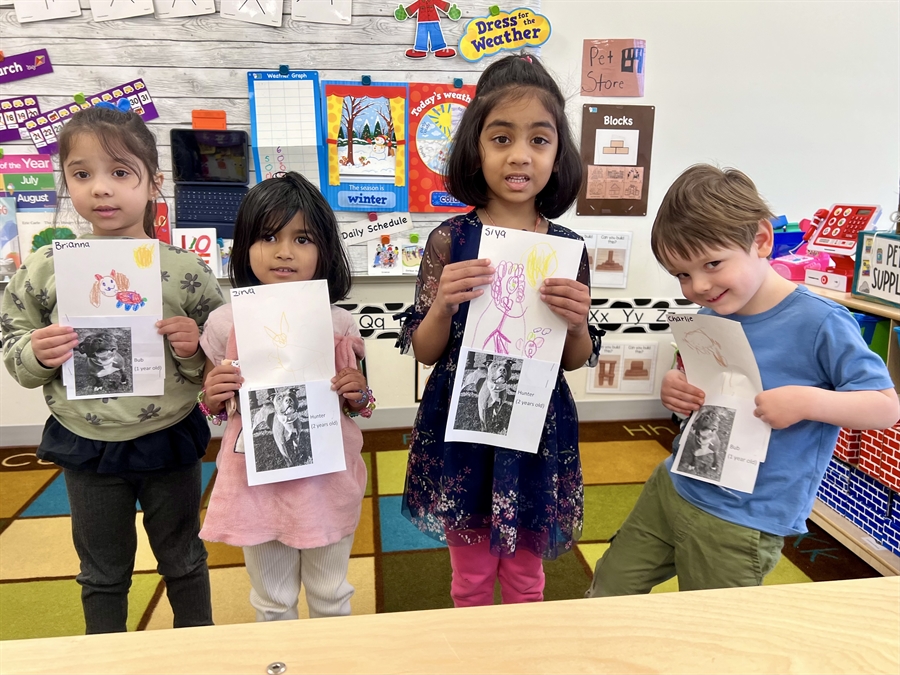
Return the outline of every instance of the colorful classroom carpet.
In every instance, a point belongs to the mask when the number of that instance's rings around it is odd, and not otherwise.
[[[71,541],[69,508],[63,478],[57,467],[39,462],[30,448],[0,448],[0,640],[82,634],[84,630],[79,587],[74,580],[79,564]],[[418,531],[399,512],[406,467],[408,430],[366,432],[363,455],[369,468],[369,482],[350,562],[349,577],[356,590],[351,605],[355,614],[451,607],[448,549]],[[581,447],[585,484],[585,531],[575,550],[546,565],[546,600],[581,598],[589,585],[593,566],[632,507],[649,473],[666,455],[676,429],[664,420],[617,423],[588,423],[581,426]],[[809,535],[787,539],[783,559],[765,582],[773,584],[870,577],[878,574],[811,522]],[[208,543],[214,617],[216,624],[252,622],[256,618],[248,600],[250,588],[240,548]],[[138,514],[139,543],[129,606],[129,630],[148,630],[172,627],[172,613]],[[205,504],[215,479],[214,444],[203,465]],[[657,587],[654,592],[677,591],[677,579]],[[305,610],[305,599],[301,601],[301,616]]]

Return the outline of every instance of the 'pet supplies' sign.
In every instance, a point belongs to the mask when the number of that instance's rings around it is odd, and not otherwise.
[[[869,299],[900,307],[900,235],[884,232],[859,232],[853,287],[853,294]]]
[[[494,7],[496,13],[484,18],[476,18],[469,21],[459,43],[459,54],[468,61],[475,62],[487,56],[493,56],[501,50],[518,50],[528,46],[535,47],[541,45],[549,39],[551,32],[550,21],[544,16],[525,8],[520,8],[508,12],[499,11]]]

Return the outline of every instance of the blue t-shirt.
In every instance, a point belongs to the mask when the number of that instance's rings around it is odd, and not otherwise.
[[[764,390],[790,385],[810,386],[837,391],[883,390],[894,387],[884,363],[863,341],[858,324],[847,309],[800,286],[773,309],[754,315],[731,315],[723,317],[741,323],[757,361]],[[753,494],[743,493],[670,472],[674,456],[666,460],[674,486],[682,497],[699,508],[724,520],[772,534],[786,536],[807,532],[805,521],[812,509],[816,493],[833,452],[839,430],[836,426],[815,421],[805,420],[786,428],[772,431],[765,462],[761,462]],[[714,314],[705,307],[700,313]]]

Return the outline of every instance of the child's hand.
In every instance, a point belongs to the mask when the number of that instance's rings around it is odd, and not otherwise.
[[[809,387],[799,386],[784,386],[764,391],[755,397],[756,408],[753,414],[774,429],[783,429],[805,419],[809,419],[807,412],[808,393]]]
[[[436,311],[446,318],[451,318],[458,311],[460,304],[478,297],[483,294],[484,290],[476,287],[490,284],[494,270],[488,259],[478,259],[449,264],[443,268],[436,297],[430,309]]]
[[[685,373],[678,370],[669,370],[664,377],[661,386],[661,401],[666,408],[682,415],[688,415],[692,412],[697,410],[704,404],[705,394],[702,390],[688,383]]]
[[[364,393],[368,386],[365,376],[357,369],[348,367],[341,370],[332,380],[332,388],[352,406],[360,408],[359,403],[364,397]]]
[[[238,367],[229,364],[217,366],[207,373],[204,384],[205,389],[204,400],[212,412],[218,413],[226,402],[234,397],[236,392],[241,386],[244,380]]]
[[[541,298],[553,312],[566,321],[568,333],[572,335],[580,335],[587,332],[587,317],[589,313],[591,304],[591,297],[589,288],[576,280],[561,278],[545,278],[540,290]]]
[[[36,330],[32,333],[31,342],[33,352],[37,360],[45,367],[49,369],[56,368],[60,366],[72,357],[74,348],[79,344],[78,335],[71,326],[62,326],[58,324],[54,324]]]
[[[175,316],[157,322],[158,333],[167,337],[176,355],[182,358],[187,358],[196,354],[199,344],[199,329],[197,324],[193,319],[183,316]]]

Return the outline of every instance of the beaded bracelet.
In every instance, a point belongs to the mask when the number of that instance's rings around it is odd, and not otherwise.
[[[210,422],[217,427],[229,418],[227,412],[224,408],[219,414],[213,414],[207,405],[202,400],[206,390],[202,389],[198,394],[197,399],[198,406],[201,412],[206,418]]]
[[[372,392],[371,388],[368,387],[364,390],[358,390],[362,397],[357,403],[363,403],[364,407],[360,410],[356,411],[345,409],[345,414],[351,418],[359,416],[366,418],[370,418],[374,409],[376,408],[376,400]]]

